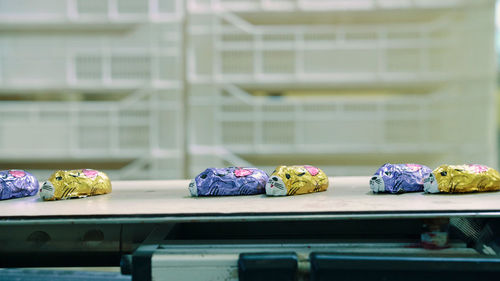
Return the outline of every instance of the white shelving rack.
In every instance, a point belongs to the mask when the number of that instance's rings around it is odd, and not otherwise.
[[[316,164],[332,175],[357,175],[371,173],[383,162],[419,162],[433,167],[443,163],[479,162],[496,167],[495,98],[494,1],[382,1],[370,0],[348,1],[256,1],[192,0],[188,2],[189,16],[188,77],[190,84],[190,116],[189,147],[191,154],[191,175],[195,174],[208,165],[256,165],[272,171],[273,165],[309,163]],[[300,95],[288,95],[290,91],[300,92]],[[375,88],[379,93],[369,95]],[[328,94],[316,95],[320,90]]]
[[[0,0],[0,24],[16,24],[20,27],[32,24],[40,25],[81,24],[87,24],[91,25],[102,24],[111,24],[155,22],[180,22],[183,18],[183,0],[157,0],[145,1],[123,0],[45,0],[41,1],[31,0]],[[64,28],[62,25],[58,28]]]
[[[132,174],[131,167],[145,166],[151,161],[162,160],[182,163],[182,153],[179,149],[182,141],[182,114],[179,93],[173,93],[157,90],[142,90],[125,99],[118,101],[59,101],[55,102],[25,101],[1,101],[0,106],[0,152],[3,160],[44,160],[42,159],[100,161],[112,159],[129,161],[130,165],[125,166],[127,172],[111,172],[121,178],[132,178],[142,176]],[[144,177],[162,178],[166,176],[175,178],[182,174],[182,167],[173,166],[170,170],[152,170],[145,172]]]
[[[466,0],[443,0],[439,1],[425,0],[333,0],[188,0],[188,7],[191,13],[207,13],[207,11],[234,11],[238,12],[261,11],[280,11],[284,12],[297,11],[336,11],[388,9],[421,9],[450,8],[465,4]]]
[[[190,29],[192,38],[192,44],[188,54],[190,82],[199,83],[215,82],[222,83],[256,84],[261,83],[330,83],[335,85],[347,83],[365,83],[371,85],[377,83],[405,83],[439,82],[474,73],[477,77],[483,77],[491,73],[491,61],[486,65],[486,56],[476,63],[468,61],[459,55],[470,52],[470,47],[485,49],[491,49],[491,44],[480,44],[491,37],[491,27],[493,13],[488,10],[492,6],[486,2],[480,10],[481,5],[455,7],[451,9],[440,9],[431,13],[427,10],[421,11],[413,9],[406,10],[407,18],[401,15],[404,11],[398,10],[392,13],[393,20],[385,13],[380,13],[376,10],[369,14],[363,13],[352,16],[362,18],[362,21],[337,19],[334,15],[322,13],[316,16],[303,12],[305,25],[292,22],[301,16],[294,13],[281,13],[264,24],[257,23],[266,18],[260,13],[237,13],[217,10],[211,15],[206,16],[198,15],[192,17]],[[478,26],[487,28],[482,33]],[[480,64],[487,67],[473,67]],[[480,34],[471,34],[476,30]]]
[[[0,102],[0,153],[2,160],[17,163],[44,162],[83,162],[87,163],[120,162],[119,168],[107,171],[113,179],[126,179],[179,178],[183,176],[184,155],[183,150],[183,42],[182,23],[184,6],[181,0],[154,0],[146,1],[112,0],[99,1],[91,0],[0,0],[0,94],[8,98]],[[43,179],[49,175],[49,170],[33,171]]]
[[[443,163],[477,162],[496,166],[495,99],[494,0],[440,0],[147,0],[0,0],[0,153],[3,161],[31,161],[120,162],[120,168],[108,171],[114,179],[180,178],[184,176],[185,150],[189,152],[188,171],[190,177],[209,166],[257,166],[272,171],[274,165],[308,163],[318,165],[330,175],[366,175],[385,162],[417,162],[433,166]],[[36,171],[43,178],[49,171]]]
[[[31,88],[40,90],[44,88],[104,90],[111,89],[139,89],[147,87],[158,89],[180,89],[182,85],[182,69],[178,67],[182,62],[182,35],[179,24],[146,24],[111,32],[100,33],[99,29],[89,31],[91,35],[72,31],[53,34],[40,33],[24,35],[18,31],[4,34],[0,39],[1,52],[0,69],[0,83],[3,91]]]

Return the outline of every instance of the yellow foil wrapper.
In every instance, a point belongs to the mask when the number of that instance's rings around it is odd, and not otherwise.
[[[495,191],[500,190],[500,175],[498,171],[492,168],[482,165],[442,165],[435,169],[431,175],[424,180],[424,191],[430,193],[457,193],[480,192]]]
[[[96,195],[111,193],[112,190],[111,183],[108,177],[105,173],[96,170],[88,169],[81,169],[77,170],[66,170],[68,171],[60,170],[55,172],[42,186],[40,190],[40,195],[43,200],[57,200],[73,198],[78,198]]]
[[[270,196],[279,196],[303,194],[315,192],[326,191],[329,184],[328,178],[324,172],[318,168],[311,166],[305,165],[303,166],[279,166],[270,176],[266,186],[266,194]]]

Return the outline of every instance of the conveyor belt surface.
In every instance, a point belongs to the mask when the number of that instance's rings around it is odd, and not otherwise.
[[[277,197],[268,197],[264,195],[248,196],[193,198],[189,196],[187,180],[158,181],[121,181],[113,182],[113,192],[110,194],[78,199],[44,202],[37,196],[25,198],[0,201],[0,224],[15,220],[81,218],[91,219],[146,218],[153,219],[163,217],[191,220],[197,219],[232,217],[249,218],[257,216],[263,219],[275,216],[286,216],[290,218],[304,216],[327,216],[343,218],[360,216],[365,217],[373,216],[377,217],[392,216],[396,217],[437,215],[441,213],[476,216],[498,216],[500,212],[500,192],[468,194],[437,194],[411,193],[398,195],[384,194],[372,194],[369,188],[369,177],[330,177],[330,188],[325,192],[297,196]]]

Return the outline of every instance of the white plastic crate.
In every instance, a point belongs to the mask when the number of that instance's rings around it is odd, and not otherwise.
[[[0,101],[0,151],[3,161],[30,163],[43,161],[97,163],[108,161],[124,168],[107,171],[113,179],[152,179],[178,178],[184,175],[182,84],[183,80],[182,24],[184,5],[182,0],[155,0],[145,1],[111,0],[0,0],[0,27],[3,31],[0,37],[0,92],[11,97],[13,93],[28,94],[19,97],[17,101]],[[43,100],[53,100],[41,102],[28,98],[34,92]],[[51,171],[39,170],[34,173],[46,178]],[[88,94],[95,97],[89,100],[81,98]],[[60,98],[61,93],[69,96]],[[104,97],[95,98],[96,94]]]
[[[243,12],[266,11],[279,11],[283,12],[296,11],[347,11],[391,9],[415,9],[422,8],[426,9],[455,7],[469,4],[470,1],[458,0],[441,0],[437,1],[427,0],[188,0],[188,7],[190,12],[195,13],[207,13],[215,11],[234,11]]]
[[[183,116],[181,91],[141,90],[119,101],[60,101],[56,102],[24,101],[0,102],[0,152],[3,161],[27,162],[62,161],[82,161],[86,163],[98,163],[104,161],[129,163],[119,169],[104,169],[113,180],[122,179],[171,179],[182,178],[184,173],[183,136]],[[46,178],[54,171],[46,170],[35,170],[34,173],[42,179]]]
[[[182,154],[181,156],[157,157],[149,157],[151,156],[136,159],[123,168],[116,170],[106,170],[109,176],[113,180],[154,180],[177,179],[184,178],[184,160]]]
[[[152,88],[177,89],[181,88],[182,70],[180,64],[182,60],[181,48],[182,36],[178,24],[166,24],[164,25],[142,25],[131,30],[117,31],[109,33],[96,32],[86,33],[71,32],[53,33],[21,33],[17,32],[5,33],[0,37],[0,86],[5,91],[11,89],[38,89],[42,88],[59,89],[75,88],[80,89],[130,89],[147,87]]]
[[[377,159],[366,160],[376,153],[381,161],[420,162],[431,166],[446,162],[479,162],[496,166],[496,146],[494,98],[495,61],[493,39],[493,1],[441,0],[185,0],[189,14],[187,34],[183,34],[183,0],[134,1],[130,0],[0,0],[0,91],[5,92],[118,92],[137,90],[137,102],[133,99],[109,102],[0,103],[0,128],[18,131],[18,137],[0,133],[0,153],[8,159],[39,160],[56,156],[67,159],[130,159],[130,164],[120,171],[109,171],[115,179],[182,177],[183,163],[182,142],[183,130],[188,130],[191,176],[208,166],[253,165],[271,169],[275,163],[287,160],[293,155],[324,168],[330,175],[366,174],[378,165]],[[299,87],[306,91],[318,88],[349,89],[423,89],[419,95],[412,93],[392,98],[374,98],[356,97],[313,99],[265,98],[249,95],[244,89],[278,92]],[[183,127],[181,99],[178,95],[182,90],[184,61],[190,90],[190,126]],[[30,147],[32,134],[40,135],[38,147]],[[266,155],[278,155],[272,162],[258,158]],[[314,160],[319,155],[327,155],[332,161]],[[158,97],[170,97],[176,101],[159,102]],[[60,128],[58,135],[46,134],[53,128]],[[100,132],[96,134],[77,134],[87,130]],[[341,164],[339,157],[354,161]],[[188,36],[186,47],[182,36]],[[174,95],[162,94],[171,90]]]
[[[340,84],[436,83],[471,75],[480,76],[490,75],[495,72],[494,64],[489,59],[491,34],[493,26],[491,12],[482,6],[469,8],[445,10],[439,13],[419,15],[418,11],[410,11],[405,22],[397,12],[382,17],[374,11],[367,15],[358,15],[359,22],[340,18],[305,15],[305,23],[301,23],[300,16],[291,13],[285,17],[270,20],[262,16],[245,16],[240,14],[225,12],[202,16],[192,16],[190,29],[191,38],[188,53],[188,72],[190,81],[194,83],[206,83],[211,82],[245,84],[273,83],[290,84]],[[320,22],[334,18],[334,22],[326,24]],[[258,22],[266,19],[263,24]]]
[[[145,155],[144,157],[135,159],[125,162],[120,161],[116,162],[120,164],[126,163],[121,167],[117,166],[115,161],[114,167],[109,166],[115,159],[71,159],[74,161],[68,163],[73,168],[92,168],[102,170],[109,176],[112,181],[117,180],[155,180],[176,179],[183,178],[184,172],[183,168],[184,158],[175,156],[161,156],[157,157],[149,155]],[[26,169],[37,177],[38,181],[46,181],[57,169],[71,169],[65,164],[49,164],[52,168],[47,167],[43,169],[38,167],[34,168],[29,167],[31,161],[35,161],[40,164],[43,160],[49,163],[54,160],[46,156],[45,160],[35,159],[21,159],[29,166],[10,166],[14,168]]]
[[[86,159],[131,159],[149,157],[182,157],[182,133],[183,127],[182,112],[182,102],[179,92],[154,91],[142,90],[125,99],[118,101],[81,101],[67,102],[1,101],[0,106],[0,153],[3,159]]]
[[[385,162],[416,162],[434,166],[444,163],[476,162],[496,166],[495,84],[496,72],[494,43],[494,1],[320,1],[260,1],[190,0],[187,5],[192,14],[189,21],[188,78],[190,82],[190,124],[189,139],[190,163],[204,163],[190,169],[192,176],[211,163],[219,165],[256,166],[272,171],[276,165],[309,163],[321,166],[329,175],[357,175],[370,173]],[[303,92],[301,97],[264,97],[242,90],[279,93],[295,89]],[[334,94],[313,98],[306,93],[321,90],[348,92],[341,98]],[[355,92],[374,90],[392,92],[397,91],[398,95],[359,95]]]
[[[254,97],[233,85],[227,85],[221,89],[220,96],[206,100],[198,97],[191,99],[193,124],[192,145],[219,145],[237,153],[338,153],[384,152],[388,150],[417,153],[423,147],[434,147],[439,150],[444,142],[432,137],[441,128],[432,128],[440,114],[445,114],[445,110],[435,110],[435,105],[440,104],[451,96],[438,94],[410,97],[406,96],[356,99],[347,97],[339,98],[322,97],[314,99],[262,97]],[[208,117],[212,118],[213,126],[206,126],[210,121]]]
[[[263,170],[269,175],[280,165],[299,165],[303,164],[314,165],[320,168],[329,176],[348,176],[371,175],[377,170],[384,161],[379,159],[379,164],[369,163],[367,164],[361,157],[357,157],[353,163],[348,165],[344,164],[339,164],[329,163],[323,159],[319,159],[313,155],[309,155],[307,159],[301,160],[290,161],[290,157],[286,157],[274,156],[273,163],[266,163],[262,164],[262,160],[254,164],[234,154],[231,158],[220,154],[208,154],[211,150],[209,149],[200,154],[201,150],[193,149],[190,158],[191,163],[188,176],[193,178],[202,172],[208,167],[225,167],[229,166],[244,167],[256,167]],[[439,161],[427,161],[424,163],[433,167],[439,165]],[[329,156],[333,158],[336,156]],[[416,160],[410,160],[410,162],[414,161]],[[268,161],[267,159],[263,161]]]
[[[0,24],[18,24],[22,25],[35,24],[79,24],[132,23],[149,21],[154,22],[171,22],[180,21],[183,16],[183,8],[182,0],[152,0],[146,1],[124,0],[0,0]]]
[[[372,162],[397,161],[422,162],[431,166],[441,163],[478,162],[496,166],[496,155],[490,151],[496,151],[494,123],[492,119],[494,86],[487,81],[467,82],[441,87],[431,92],[356,97],[352,96],[323,96],[314,98],[266,97],[253,96],[234,85],[226,85],[209,91],[207,86],[192,87],[191,98],[189,144],[195,163],[201,162],[208,165],[210,161],[223,165],[249,166],[254,164],[246,158],[267,157],[277,166],[282,156],[293,155],[298,159],[313,161],[323,155],[331,160],[322,160],[323,165],[331,167],[332,176],[351,170],[350,175],[361,172],[350,167],[340,168],[339,156],[354,162],[358,166],[373,168],[365,157],[376,154]],[[273,167],[259,162],[255,165]],[[192,174],[202,166],[192,168]]]

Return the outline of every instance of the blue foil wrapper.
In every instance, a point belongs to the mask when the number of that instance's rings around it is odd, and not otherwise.
[[[221,196],[244,195],[248,195],[261,194],[265,193],[265,188],[268,176],[265,172],[256,168],[242,168],[231,167],[227,168],[209,168],[194,178],[189,185],[189,190],[192,196]]]
[[[396,194],[399,193],[423,191],[424,187],[424,179],[430,175],[432,171],[429,167],[417,164],[390,164],[388,163],[381,166],[370,180],[370,188],[375,193],[383,193],[383,192]]]
[[[0,200],[24,197],[36,195],[38,191],[39,183],[37,179],[31,174],[25,171],[21,170],[4,170],[0,172]]]

